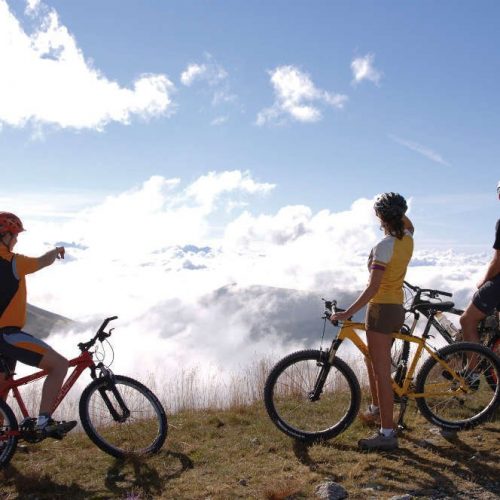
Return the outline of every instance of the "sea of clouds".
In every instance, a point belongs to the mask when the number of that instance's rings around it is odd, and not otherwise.
[[[258,198],[272,199],[274,185],[254,180],[250,172],[235,171],[208,172],[187,185],[180,180],[154,176],[125,192],[102,198],[68,211],[66,198],[39,200],[23,207],[23,200],[1,200],[23,216],[28,231],[21,235],[16,251],[29,255],[39,255],[55,244],[66,246],[66,258],[28,278],[29,303],[75,320],[79,325],[70,331],[53,331],[47,341],[69,358],[76,354],[76,342],[86,339],[105,316],[119,315],[113,340],[115,372],[154,380],[156,384],[177,383],[188,373],[195,374],[199,384],[228,383],[231,377],[263,359],[273,360],[296,349],[319,345],[322,329],[322,297],[335,298],[346,307],[367,282],[366,260],[370,249],[382,236],[372,209],[373,199],[357,199],[343,212],[333,212],[326,208],[316,211],[304,205],[285,206],[272,212],[253,209]],[[419,250],[417,226],[415,254],[407,274],[408,281],[423,287],[433,287],[452,292],[457,306],[465,306],[489,257],[489,253],[469,254],[446,250]]]

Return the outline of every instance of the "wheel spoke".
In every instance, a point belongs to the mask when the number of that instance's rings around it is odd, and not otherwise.
[[[154,396],[145,388],[134,380],[123,377],[115,376],[115,389],[111,390],[105,390],[105,395],[108,399],[111,406],[118,416],[118,421],[113,417],[99,389],[105,383],[92,385],[84,392],[85,400],[83,411],[81,407],[82,424],[93,441],[105,451],[116,456],[147,453],[163,443],[166,433],[166,419],[160,404]],[[125,414],[125,408],[122,408],[115,395],[114,390],[119,394],[130,414]]]
[[[440,353],[449,368],[445,368],[442,364],[431,358],[423,366],[417,380],[417,392],[424,393],[423,397],[417,399],[417,403],[424,416],[444,427],[448,426],[454,428],[467,428],[483,422],[493,414],[499,402],[500,392],[496,384],[491,384],[487,374],[493,373],[497,378],[500,368],[497,358],[486,348],[478,344],[458,343],[443,348]]]
[[[340,360],[330,367],[318,399],[314,402],[310,398],[310,393],[314,388],[320,375],[324,375],[320,360],[321,355],[319,351],[301,351],[286,358],[275,367],[266,381],[265,396],[266,407],[271,417],[281,430],[296,438],[308,439],[318,437],[331,437],[341,431],[348,422],[352,421],[359,407],[359,386],[350,369]]]

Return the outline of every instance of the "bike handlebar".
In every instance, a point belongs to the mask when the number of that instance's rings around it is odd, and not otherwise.
[[[98,331],[96,334],[96,337],[100,335],[98,334],[102,334],[105,333],[104,330],[110,322],[117,319],[119,317],[117,316],[111,316],[113,317],[106,318],[103,322]],[[106,336],[109,336],[111,334],[106,334]]]
[[[452,293],[447,292],[438,290],[430,289],[425,289],[417,287],[412,285],[406,281],[404,281],[404,285],[411,289],[411,290],[420,294],[422,293],[427,294],[432,298],[436,298],[440,295],[450,297],[452,297]]]
[[[116,320],[119,316],[113,316],[105,319],[99,328],[94,336],[90,341],[83,343],[79,343],[78,346],[81,351],[88,351],[96,342],[98,340],[101,342],[106,338],[112,335],[111,334],[113,329],[109,330],[109,332],[105,332],[104,330],[111,321]]]
[[[334,314],[345,311],[346,310],[338,307],[337,306],[337,301],[335,300],[328,301],[324,299],[322,299],[325,303],[325,309],[323,318],[325,319],[329,319],[330,318],[332,314]],[[333,320],[335,321],[331,321],[331,322],[334,326],[338,326],[339,323],[338,320]],[[349,320],[352,318],[350,316]]]

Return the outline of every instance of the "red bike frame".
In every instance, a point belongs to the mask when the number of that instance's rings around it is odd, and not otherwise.
[[[52,409],[53,413],[85,369],[95,367],[92,355],[89,351],[84,351],[76,358],[69,361],[69,367],[75,367],[62,386]],[[30,375],[18,379],[10,378],[4,382],[4,394],[7,395],[11,389],[13,396],[17,403],[24,418],[30,417],[28,411],[18,388],[44,377],[48,374],[46,370],[41,370]]]

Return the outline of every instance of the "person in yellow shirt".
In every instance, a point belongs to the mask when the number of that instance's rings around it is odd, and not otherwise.
[[[76,421],[62,422],[55,422],[51,416],[52,409],[65,377],[68,369],[68,361],[43,341],[23,331],[26,320],[27,302],[26,276],[52,264],[57,259],[64,258],[65,247],[58,247],[37,258],[29,257],[13,252],[19,234],[25,230],[19,217],[9,212],[0,212],[0,353],[3,357],[3,363],[0,363],[0,384],[0,396],[5,400],[6,394],[5,381],[7,372],[13,372],[17,361],[46,370],[48,374],[43,385],[39,414],[35,428],[42,437],[60,438],[76,425]]]
[[[380,195],[376,200],[374,206],[375,213],[386,236],[372,249],[368,261],[370,276],[367,287],[358,298],[346,311],[332,315],[330,320],[346,320],[367,304],[365,323],[370,362],[367,363],[372,398],[372,402],[367,411],[368,417],[381,422],[381,427],[376,435],[358,442],[359,447],[363,449],[373,449],[390,450],[398,447],[397,436],[394,429],[393,414],[394,397],[391,382],[391,357],[392,333],[400,330],[404,322],[405,314],[403,303],[403,283],[407,268],[413,252],[413,225],[405,214],[407,207],[406,199],[399,194],[391,192]]]

